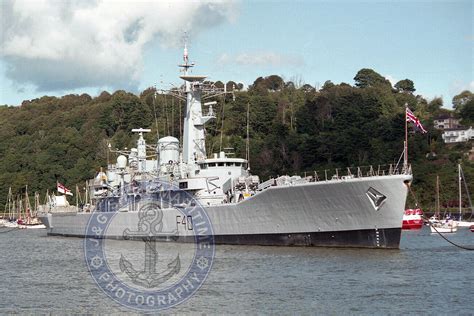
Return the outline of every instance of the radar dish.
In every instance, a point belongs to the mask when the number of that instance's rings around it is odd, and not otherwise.
[[[208,76],[192,75],[186,75],[184,76],[180,76],[180,78],[186,81],[193,82],[198,81],[202,81]]]

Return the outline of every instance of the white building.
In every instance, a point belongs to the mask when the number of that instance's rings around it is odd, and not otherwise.
[[[442,135],[442,137],[445,143],[451,143],[466,142],[470,140],[474,140],[474,130],[471,126],[467,129],[455,129],[445,130]]]

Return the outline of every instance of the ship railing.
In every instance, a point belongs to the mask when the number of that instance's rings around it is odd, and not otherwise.
[[[268,180],[259,184],[258,186],[258,190],[264,190],[272,186],[276,185],[276,179],[274,178],[272,178]]]
[[[411,175],[412,173],[411,165],[405,166],[398,166],[391,164],[387,165],[379,165],[375,166],[371,165],[367,166],[351,167],[343,168],[327,169],[320,171],[314,171],[310,173],[306,172],[301,175],[291,177],[289,176],[281,176],[276,178],[272,178],[259,184],[258,190],[264,190],[272,186],[279,186],[292,185],[311,182],[332,181],[341,181],[358,178],[375,177],[397,175]]]
[[[381,176],[400,175],[405,174],[410,175],[412,172],[411,165],[405,166],[396,166],[392,164],[387,165],[379,165],[375,166],[371,165],[367,166],[351,167],[344,168],[326,169],[322,171],[313,171],[311,176],[313,181],[347,180],[348,179],[358,178],[373,177]],[[306,171],[302,177],[307,178],[307,172]]]

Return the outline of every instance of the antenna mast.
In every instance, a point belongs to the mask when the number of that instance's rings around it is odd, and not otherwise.
[[[225,95],[224,93],[223,100],[222,111],[221,124],[220,143],[219,152],[223,151],[222,150],[223,136],[224,125],[225,117]],[[224,84],[224,90],[226,93],[226,84]]]
[[[248,170],[250,170],[250,162],[249,145],[249,113],[250,105],[248,101],[247,106],[247,122],[246,139],[246,158],[248,166]]]

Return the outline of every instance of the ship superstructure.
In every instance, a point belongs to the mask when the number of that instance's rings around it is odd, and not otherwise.
[[[283,176],[263,182],[255,175],[250,175],[247,159],[229,157],[223,152],[215,153],[208,157],[206,152],[205,135],[205,124],[215,118],[213,106],[216,102],[204,103],[204,114],[202,102],[227,92],[205,81],[206,76],[192,75],[189,70],[195,65],[189,62],[188,51],[185,45],[181,67],[184,84],[181,88],[161,93],[171,94],[186,102],[182,144],[176,137],[168,136],[159,139],[152,153],[143,136],[150,129],[138,128],[132,131],[138,133],[137,146],[129,151],[120,151],[115,164],[111,164],[105,172],[101,172],[90,183],[91,204],[76,212],[56,214],[54,209],[43,217],[51,235],[84,236],[88,219],[93,212],[118,212],[119,222],[125,224],[137,223],[137,208],[120,209],[121,201],[139,196],[141,188],[158,192],[164,188],[151,188],[145,184],[155,180],[169,183],[193,196],[206,211],[213,225],[214,238],[217,243],[275,245],[343,246],[397,248],[399,244],[401,227],[407,192],[407,186],[413,177],[406,165],[402,168],[391,167],[385,171],[363,173],[359,170],[344,176],[336,175],[329,179],[320,180],[316,177]],[[119,226],[107,231],[106,237],[119,238],[124,228]],[[163,224],[173,227],[176,223],[171,222]]]

